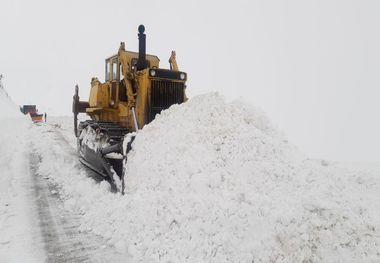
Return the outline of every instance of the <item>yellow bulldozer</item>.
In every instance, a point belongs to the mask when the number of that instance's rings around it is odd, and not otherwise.
[[[92,78],[89,101],[80,101],[78,84],[76,85],[72,108],[74,115],[74,132],[77,137],[79,158],[83,164],[110,180],[113,189],[123,191],[123,180],[124,166],[126,162],[126,154],[130,150],[134,135],[127,144],[123,143],[125,136],[130,133],[136,132],[144,126],[154,120],[155,116],[172,105],[182,103],[187,99],[185,94],[187,74],[179,70],[176,60],[176,53],[172,51],[169,61],[170,69],[160,68],[158,56],[146,54],[146,38],[144,25],[138,26],[139,52],[125,51],[125,43],[121,42],[118,53],[105,60],[105,83],[100,82],[98,78]],[[78,123],[78,113],[86,113],[91,119]]]

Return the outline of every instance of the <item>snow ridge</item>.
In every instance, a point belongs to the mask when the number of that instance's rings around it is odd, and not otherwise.
[[[7,92],[2,82],[2,76],[0,73],[0,101],[1,109],[0,114],[0,118],[5,118],[16,117],[21,115],[21,113],[18,106],[12,101]]]

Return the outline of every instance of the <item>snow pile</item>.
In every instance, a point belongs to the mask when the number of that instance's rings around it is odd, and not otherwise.
[[[373,259],[378,256],[380,236],[379,220],[380,196],[377,192],[379,188],[379,179],[367,181],[359,176],[347,178],[345,174],[329,174],[329,170],[319,164],[315,167],[307,162],[301,162],[298,154],[268,122],[260,112],[240,102],[228,104],[216,93],[198,97],[181,106],[173,106],[140,132],[133,145],[134,150],[129,154],[126,173],[127,207],[121,207],[117,215],[125,221],[119,225],[125,234],[125,240],[130,240],[130,250],[138,258],[178,262],[202,262],[207,261],[220,262],[285,261],[289,262],[316,261],[328,259],[362,260],[363,254]]]
[[[82,229],[89,230],[103,237],[120,251],[128,251],[134,262],[356,262],[374,262],[380,257],[380,196],[378,192],[380,181],[379,174],[366,173],[359,170],[342,168],[330,163],[308,160],[299,154],[268,121],[262,113],[242,102],[226,103],[222,97],[214,93],[197,97],[179,106],[175,105],[165,111],[138,133],[128,157],[126,176],[127,195],[123,196],[109,192],[106,182],[97,183],[80,170],[72,154],[75,150],[66,149],[58,135],[48,127],[36,127],[39,135],[43,131],[45,143],[35,144],[41,155],[42,161],[39,172],[59,185],[67,208],[79,210],[83,214]]]

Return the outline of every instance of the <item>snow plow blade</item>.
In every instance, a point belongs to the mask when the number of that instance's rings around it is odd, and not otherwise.
[[[104,122],[99,122],[88,120],[80,123],[78,133],[78,150],[80,157],[80,161],[89,168],[109,180],[112,190],[122,192],[123,188],[123,174],[125,157],[123,154],[123,139],[128,130],[114,123]],[[128,143],[127,152],[131,149],[132,140]]]

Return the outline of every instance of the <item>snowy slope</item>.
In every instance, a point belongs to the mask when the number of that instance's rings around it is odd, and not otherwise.
[[[7,94],[0,82],[0,121],[1,125],[0,134],[0,235],[0,262],[43,262],[44,256],[42,249],[39,245],[40,235],[37,223],[35,217],[36,213],[30,204],[30,189],[29,162],[29,157],[28,150],[30,146],[28,134],[27,132],[31,124],[30,118],[25,117],[20,111],[17,105],[15,105]]]
[[[21,115],[20,111],[18,107],[11,99],[5,89],[0,79],[0,105],[1,109],[0,114],[0,118],[5,119],[16,117],[21,117]]]
[[[82,214],[82,228],[102,236],[121,252],[126,251],[133,256],[133,262],[323,262],[376,262],[380,257],[380,197],[379,193],[380,179],[379,167],[370,170],[308,159],[300,154],[269,122],[261,112],[241,102],[226,103],[220,95],[212,93],[197,97],[180,106],[174,105],[141,130],[133,144],[133,151],[129,153],[126,171],[127,195],[110,194],[107,182],[98,183],[84,174],[79,174],[62,147],[49,147],[56,140],[54,130],[74,146],[76,138],[65,131],[59,131],[66,128],[72,130],[68,122],[54,127],[39,126],[34,129],[35,134],[43,134],[45,143],[35,145],[43,161],[38,171],[60,185],[67,209],[79,210]]]

